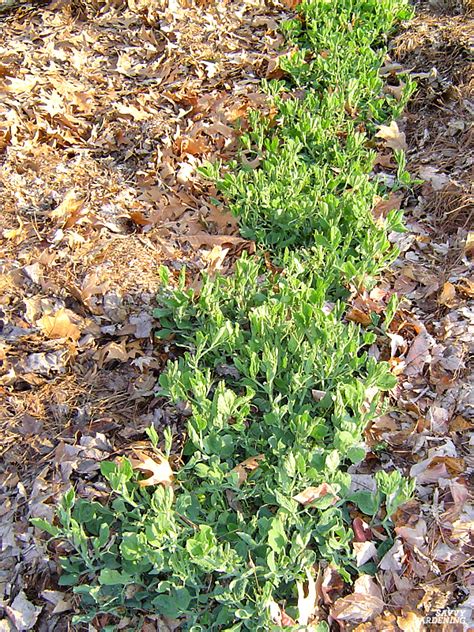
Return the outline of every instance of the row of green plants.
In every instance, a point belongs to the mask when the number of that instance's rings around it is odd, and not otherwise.
[[[101,465],[111,493],[106,504],[76,498],[72,489],[64,497],[55,523],[35,522],[63,544],[61,585],[71,586],[80,598],[81,622],[106,612],[119,618],[145,612],[181,619],[183,631],[264,631],[280,629],[275,613],[283,610],[297,622],[292,629],[307,629],[297,603],[309,575],[325,561],[334,565],[348,584],[361,572],[375,573],[373,561],[358,569],[353,555],[352,513],[358,511],[387,535],[379,546],[379,557],[391,544],[391,516],[413,493],[413,484],[396,471],[375,473],[377,492],[352,492],[349,467],[365,459],[364,428],[380,412],[381,394],[396,385],[386,363],[376,361],[367,353],[377,334],[344,319],[349,287],[369,288],[396,255],[387,238],[388,231],[403,230],[400,212],[393,212],[384,220],[373,220],[374,197],[388,193],[371,175],[375,157],[373,139],[379,125],[399,115],[414,86],[407,80],[402,101],[384,93],[379,71],[384,59],[386,38],[397,23],[411,16],[407,0],[305,0],[296,18],[281,24],[293,51],[279,61],[286,78],[263,85],[273,102],[275,117],[251,113],[249,130],[241,138],[242,155],[232,165],[204,165],[202,175],[215,181],[240,222],[241,233],[258,244],[256,256],[242,255],[231,275],[203,276],[200,291],[187,288],[185,271],[176,286],[163,268],[156,312],[157,336],[178,348],[181,354],[160,377],[160,393],[187,413],[187,440],[174,485],[141,486],[140,475],[127,458]],[[166,431],[162,440],[152,427],[148,435],[159,460],[172,452],[172,437]],[[378,329],[388,326],[393,304]],[[258,157],[258,169],[245,166]],[[327,630],[323,621],[313,629]]]

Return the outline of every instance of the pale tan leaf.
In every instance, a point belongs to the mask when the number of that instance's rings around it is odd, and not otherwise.
[[[305,506],[309,504],[315,500],[323,497],[327,495],[333,495],[333,500],[332,504],[335,504],[339,498],[334,488],[330,484],[326,483],[322,483],[322,484],[316,487],[309,487],[293,497],[293,501],[294,500]]]
[[[18,228],[7,229],[3,231],[3,237],[8,240],[13,239],[17,239],[15,238],[22,236],[24,224],[21,218],[18,218],[19,224]]]
[[[377,556],[377,550],[373,542],[367,541],[361,542],[353,542],[353,547],[356,558],[356,563],[358,567],[359,567],[365,564],[370,560]]]
[[[68,191],[63,200],[50,214],[51,219],[64,221],[63,228],[68,228],[74,224],[78,219],[84,206],[86,197],[86,193],[79,193],[74,190]]]
[[[153,457],[153,458],[144,453],[139,451],[135,451],[137,458],[130,459],[133,469],[137,470],[141,472],[152,473],[149,477],[139,481],[139,485],[142,487],[161,484],[165,487],[171,487],[173,482],[174,475],[168,460],[166,459],[164,455],[159,454]]]
[[[119,114],[132,117],[136,121],[143,121],[148,119],[151,115],[147,112],[143,110],[138,109],[135,105],[127,105],[118,103],[115,107]]]
[[[65,309],[60,309],[54,314],[44,316],[38,320],[36,324],[40,327],[43,332],[48,338],[53,339],[68,338],[76,341],[80,336],[80,330],[78,326],[71,321]]]
[[[317,597],[316,584],[313,577],[308,569],[306,569],[307,582],[305,587],[302,582],[297,582],[298,600],[298,610],[299,614],[298,619],[298,624],[307,626],[314,614],[317,603]]]
[[[338,621],[347,621],[351,623],[362,623],[373,619],[383,611],[385,605],[380,590],[370,576],[364,575],[357,580],[354,586],[354,593],[337,600],[331,610],[331,616]]]
[[[377,132],[376,136],[385,140],[385,145],[390,148],[394,150],[401,150],[405,151],[408,149],[406,141],[406,137],[404,133],[399,131],[398,124],[393,120],[389,126],[385,125],[381,125],[378,132]]]
[[[222,265],[225,258],[230,249],[226,248],[223,248],[219,245],[214,245],[210,251],[203,254],[202,258],[207,264],[207,272],[211,275],[216,272],[222,269]]]
[[[425,628],[424,621],[424,617],[414,612],[405,612],[403,611],[401,615],[397,617],[397,624],[400,629],[404,632],[422,632]]]
[[[186,184],[192,177],[195,173],[195,169],[191,164],[187,163],[180,163],[178,171],[176,177],[177,181],[182,184]]]

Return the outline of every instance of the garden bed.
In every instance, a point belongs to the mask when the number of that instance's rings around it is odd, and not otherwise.
[[[104,6],[89,20],[86,6],[67,5],[34,17],[46,30],[45,40],[32,39],[30,19],[12,18],[9,35],[16,43],[3,63],[9,116],[3,129],[5,189],[6,298],[5,447],[4,597],[10,622],[24,610],[41,629],[61,629],[58,613],[74,611],[97,627],[116,624],[137,629],[233,629],[338,625],[407,628],[445,608],[457,610],[447,624],[468,622],[468,578],[466,458],[469,405],[465,362],[471,289],[467,276],[471,244],[466,233],[469,194],[462,158],[453,152],[447,165],[427,150],[419,127],[434,120],[428,102],[433,85],[413,61],[418,29],[437,27],[443,42],[466,17],[449,16],[432,23],[423,13],[395,40],[386,59],[387,35],[407,13],[405,2],[364,3],[349,10],[341,3],[309,2],[297,18],[280,9],[245,5],[160,15],[133,5],[131,13]],[[100,93],[97,69],[87,67],[92,89],[49,77],[47,87],[38,73],[53,50],[49,68],[70,62],[85,69],[83,41],[93,42],[91,57],[110,66],[109,84]],[[446,79],[458,92],[443,87],[441,98],[456,103],[455,115],[445,126],[455,143],[467,138],[462,42],[458,71]],[[71,493],[52,532],[75,546],[53,543],[44,549],[27,518],[51,521],[59,498],[72,481],[79,497],[70,522]],[[71,45],[82,54],[64,58],[65,28],[94,31]],[[66,554],[59,585],[78,586],[74,600],[56,584],[56,557]],[[438,202],[455,187],[459,195],[443,216]],[[18,59],[28,51],[31,73],[16,77]],[[122,55],[116,55],[117,28],[131,36]],[[196,84],[172,74],[186,65],[195,69]],[[404,120],[399,118],[414,88],[412,74],[420,86]],[[401,233],[399,206],[407,210],[409,233]],[[151,42],[144,50],[133,42],[134,33]],[[202,35],[204,27],[221,34],[214,42]],[[152,293],[159,283],[158,309]],[[153,471],[151,482],[137,473]],[[116,493],[111,495],[98,468]],[[447,276],[439,276],[440,256]],[[261,76],[271,81],[262,92]]]

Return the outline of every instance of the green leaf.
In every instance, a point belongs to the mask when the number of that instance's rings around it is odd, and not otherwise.
[[[129,575],[113,569],[104,568],[100,571],[98,579],[100,584],[105,586],[122,585],[127,585],[133,583],[133,578]]]
[[[57,527],[52,524],[41,518],[32,518],[30,521],[34,526],[42,530],[47,532],[49,534],[54,537],[58,536],[62,531]]]
[[[380,505],[380,500],[377,494],[369,492],[362,491],[358,491],[353,494],[350,499],[356,504],[362,513],[369,515],[374,515],[378,512]]]
[[[274,517],[271,523],[271,526],[268,533],[268,543],[271,548],[277,553],[281,553],[285,549],[287,542],[287,538],[283,524],[281,520],[277,517]]]

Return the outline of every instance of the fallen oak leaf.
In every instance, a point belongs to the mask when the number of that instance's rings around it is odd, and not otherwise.
[[[361,324],[362,326],[366,326],[370,325],[372,321],[370,315],[360,309],[356,307],[352,307],[347,313],[346,316],[347,320],[357,323]]]
[[[404,133],[399,131],[398,124],[393,120],[389,126],[385,125],[381,125],[377,133],[376,132],[376,137],[381,138],[386,141],[385,144],[388,147],[394,150],[399,150],[406,151],[408,148],[406,141],[406,137]]]
[[[230,249],[226,248],[223,248],[219,245],[213,246],[211,251],[207,252],[202,255],[202,259],[208,264],[207,267],[206,272],[211,276],[216,272],[222,269],[222,265],[225,258]]]
[[[474,426],[474,422],[472,422],[459,415],[457,415],[449,424],[449,432],[462,432],[471,430]]]
[[[66,194],[63,200],[50,214],[50,218],[56,220],[61,220],[63,223],[62,228],[69,228],[77,222],[85,204],[87,198],[87,194],[79,193],[74,190],[70,190]]]
[[[3,237],[8,240],[12,239],[16,239],[16,238],[21,236],[23,232],[24,224],[21,218],[19,216],[18,218],[19,224],[18,228],[7,229],[3,231]]]
[[[175,142],[175,147],[177,151],[181,154],[189,154],[194,156],[207,153],[211,150],[208,144],[201,138],[193,138],[184,136],[180,136]]]
[[[373,619],[383,611],[385,605],[380,590],[371,577],[367,575],[363,575],[356,580],[354,587],[354,593],[345,597],[341,598],[336,601],[331,609],[331,615],[336,621],[340,622],[347,621],[353,623],[362,623]]]
[[[121,362],[127,362],[132,356],[127,349],[127,341],[124,337],[119,344],[113,341],[112,341],[96,351],[94,357],[97,361],[100,369],[104,364],[113,360],[117,360]]]
[[[424,617],[414,612],[408,611],[409,612],[402,611],[401,615],[397,617],[397,624],[400,629],[404,632],[422,632],[425,628]]]
[[[33,629],[39,616],[44,607],[36,607],[33,603],[28,600],[24,591],[20,591],[14,600],[11,606],[5,606],[5,611],[9,619],[18,631],[24,631]]]
[[[36,324],[40,327],[43,332],[48,338],[53,339],[69,338],[73,340],[78,340],[81,334],[79,327],[71,321],[65,309],[60,309],[54,314],[50,315],[46,315],[39,319]]]
[[[238,481],[237,486],[240,487],[246,480],[248,476],[248,472],[251,472],[255,470],[259,467],[261,461],[265,459],[265,455],[261,454],[256,456],[250,457],[245,460],[233,468],[232,472],[237,472],[238,476]]]
[[[385,92],[390,94],[395,97],[396,101],[400,101],[403,97],[406,84],[400,80],[400,85],[396,86],[387,85],[385,88]]]
[[[138,483],[140,487],[144,487],[161,484],[165,487],[172,487],[174,475],[169,462],[164,455],[158,454],[153,458],[142,452],[135,450],[136,458],[129,459],[133,469],[142,472],[148,472],[152,474],[149,477],[141,480]]]
[[[386,199],[376,196],[375,201],[375,205],[372,211],[372,213],[375,219],[386,218],[389,212],[393,210],[399,210],[404,199],[405,195],[402,193],[398,193],[392,192],[388,198]]]
[[[471,257],[474,253],[474,231],[469,231],[463,248],[466,256]]]
[[[246,459],[241,463],[235,466],[231,471],[231,473],[237,473],[237,481],[236,485],[239,489],[243,483],[247,480],[248,472],[253,471],[259,467],[261,461],[265,459],[264,455],[260,454]],[[230,507],[237,512],[242,512],[242,508],[240,502],[236,500],[236,493],[231,489],[227,489],[225,493]]]
[[[218,245],[222,246],[227,245],[239,245],[247,244],[254,249],[254,243],[237,236],[231,235],[213,235],[203,232],[192,235],[185,235],[179,238],[188,242],[189,242],[192,247],[197,248],[204,246],[213,246]]]
[[[422,331],[414,339],[411,345],[405,360],[406,367],[405,370],[405,375],[410,376],[419,375],[423,369],[424,365],[431,360],[431,355],[428,350],[433,346],[433,341],[430,335],[426,332]]]
[[[293,496],[293,500],[300,503],[304,506],[308,505],[316,500],[329,495],[333,496],[331,504],[335,504],[339,499],[336,491],[329,483],[323,483],[316,487],[311,486],[307,488],[298,494]]]

